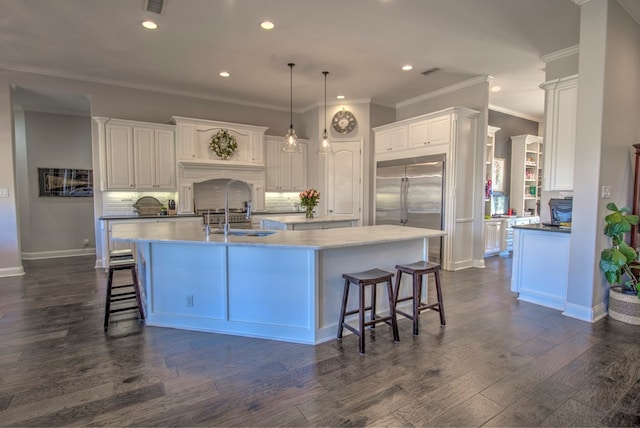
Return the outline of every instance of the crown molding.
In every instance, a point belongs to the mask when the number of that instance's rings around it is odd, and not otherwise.
[[[539,118],[513,110],[498,106],[497,105],[489,104],[488,109],[513,116],[532,121],[539,123],[541,123],[541,120]]]
[[[493,77],[486,75],[480,75],[470,79],[448,86],[426,94],[403,101],[396,104],[395,107],[398,108],[406,107],[413,104],[429,99],[449,93],[471,86],[481,83],[485,83],[491,81]]]
[[[541,56],[540,59],[546,64],[550,62],[574,55],[579,55],[579,45],[575,45],[570,47],[546,54]]]
[[[256,103],[235,99],[222,97],[208,96],[197,93],[186,91],[179,91],[151,85],[144,85],[123,81],[88,77],[83,75],[33,67],[17,66],[12,64],[0,63],[0,69],[4,69],[17,72],[21,72],[46,76],[80,81],[127,88],[148,91],[170,95],[180,96],[246,106],[250,107],[289,112],[289,108],[268,104]],[[293,110],[297,113],[301,113],[301,110]]]

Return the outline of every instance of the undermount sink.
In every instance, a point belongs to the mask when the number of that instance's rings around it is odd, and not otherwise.
[[[273,235],[275,231],[253,230],[249,229],[247,230],[239,229],[233,230],[233,229],[228,231],[229,235],[238,236],[262,237]]]

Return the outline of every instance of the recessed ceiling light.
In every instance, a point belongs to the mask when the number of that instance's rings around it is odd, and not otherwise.
[[[499,92],[501,89],[501,87],[499,86],[492,86],[491,88],[491,92]]]
[[[230,75],[230,73],[226,71],[223,71],[219,73],[219,76],[224,77],[229,77]]]
[[[335,98],[339,99],[343,99],[346,97],[343,95],[339,95]]]
[[[272,30],[275,26],[275,24],[273,22],[266,20],[262,22],[261,21],[260,27],[265,30]]]
[[[409,71],[413,69],[413,66],[408,64],[406,66],[405,64],[402,68],[403,71]]]
[[[145,29],[154,30],[158,28],[158,26],[155,22],[148,20],[144,21],[141,24]]]

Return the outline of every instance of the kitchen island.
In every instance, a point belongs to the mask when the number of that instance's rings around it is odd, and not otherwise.
[[[260,229],[271,230],[296,230],[323,229],[347,227],[357,227],[359,218],[355,216],[316,216],[307,219],[303,213],[299,216],[295,215],[283,216],[271,216],[260,219]]]
[[[444,236],[444,231],[395,226],[372,226],[322,230],[276,231],[267,236],[206,235],[201,227],[180,223],[117,224],[112,231],[112,239],[135,242],[139,276],[148,325],[205,331],[311,344],[315,344],[335,338],[343,289],[342,273],[361,271],[377,267],[394,272],[395,264],[412,262],[425,258],[428,253],[428,237]],[[389,308],[384,304],[385,293],[378,293],[379,313]],[[403,278],[403,289],[410,290],[410,278]],[[265,234],[270,232],[246,230],[249,235]],[[355,308],[355,300],[349,305]]]
[[[514,225],[514,245],[512,269],[511,291],[518,293],[518,299],[559,310],[565,310],[569,268],[570,228],[564,228],[548,226],[542,224]]]

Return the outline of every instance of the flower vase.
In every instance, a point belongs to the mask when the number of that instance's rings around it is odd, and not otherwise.
[[[305,217],[309,219],[313,218],[313,211],[314,207],[307,206],[306,209],[306,213]]]

